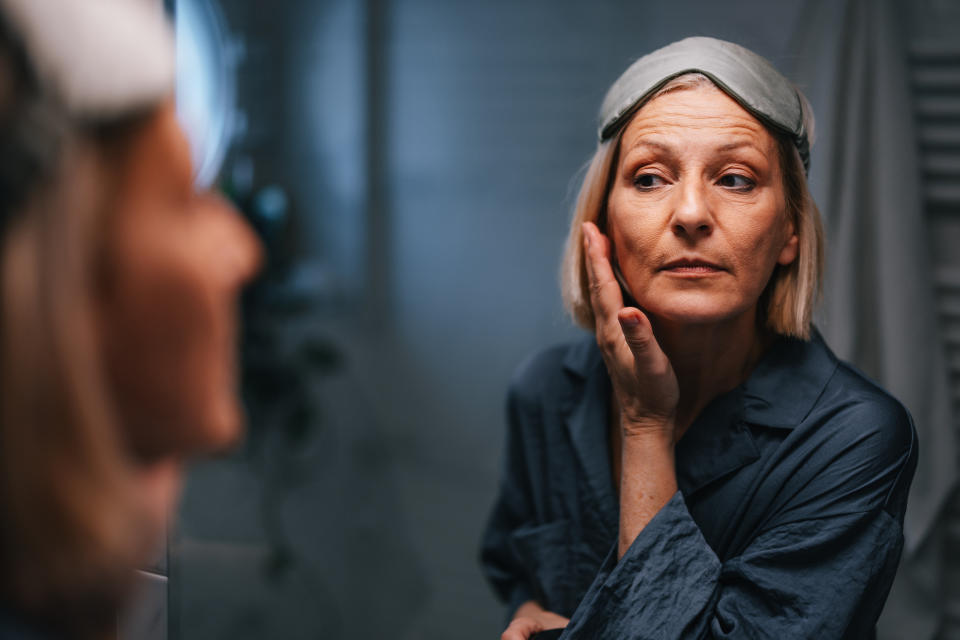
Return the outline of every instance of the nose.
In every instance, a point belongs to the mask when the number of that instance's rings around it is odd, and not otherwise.
[[[677,235],[692,238],[699,236],[708,236],[712,230],[712,217],[703,185],[696,181],[688,181],[678,193],[678,199],[673,210],[671,223],[674,231]]]
[[[261,269],[264,259],[264,253],[262,245],[254,230],[242,215],[227,199],[217,193],[215,197],[221,210],[226,227],[223,237],[222,252],[223,268],[231,285],[239,289],[252,280]]]

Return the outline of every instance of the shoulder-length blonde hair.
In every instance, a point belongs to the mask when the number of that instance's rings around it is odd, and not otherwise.
[[[779,334],[809,339],[813,312],[820,296],[824,257],[822,224],[819,211],[809,191],[803,165],[796,147],[788,137],[768,128],[777,140],[785,197],[785,215],[794,226],[799,242],[797,258],[788,265],[777,265],[759,301],[758,320],[761,326]],[[620,143],[625,126],[612,138],[600,143],[587,167],[574,210],[561,268],[561,288],[565,306],[577,324],[591,331],[595,329],[595,320],[590,299],[581,226],[584,222],[595,222],[604,232],[607,202],[618,160]],[[651,100],[665,93],[699,87],[705,84],[716,87],[710,79],[700,73],[690,73],[675,78],[652,96]],[[814,126],[811,108],[801,94],[805,127],[812,141]]]
[[[119,604],[126,598],[135,566],[147,558],[150,534],[133,490],[135,469],[119,430],[101,356],[96,311],[96,281],[102,269],[105,218],[111,191],[112,146],[127,134],[116,132],[103,140],[93,133],[68,132],[62,139],[48,175],[12,213],[0,240],[0,519],[0,599],[18,614],[76,638],[111,637]]]

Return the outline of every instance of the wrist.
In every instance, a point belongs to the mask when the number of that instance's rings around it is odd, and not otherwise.
[[[641,431],[636,433],[624,434],[622,439],[620,456],[623,470],[621,480],[626,480],[628,475],[625,471],[629,469],[637,470],[642,469],[652,477],[663,478],[674,476],[675,453],[675,441],[672,433],[661,431]]]
[[[674,442],[675,424],[672,418],[652,417],[629,418],[625,416],[620,419],[621,431],[625,441],[630,441],[649,444],[668,443],[672,446]]]

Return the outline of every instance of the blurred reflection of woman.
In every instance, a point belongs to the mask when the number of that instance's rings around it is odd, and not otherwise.
[[[709,38],[690,38],[641,58],[611,87],[601,110],[600,144],[584,179],[569,237],[563,272],[564,297],[576,321],[595,335],[589,340],[550,349],[528,360],[517,372],[509,394],[506,462],[500,492],[483,541],[482,562],[489,580],[514,611],[503,640],[525,639],[542,630],[567,626],[562,638],[871,638],[900,557],[906,496],[916,463],[917,444],[909,415],[897,401],[832,354],[810,322],[822,268],[822,234],[818,212],[808,192],[805,174],[813,121],[804,99],[767,61],[738,46]]]
[[[188,145],[176,122],[172,100],[173,41],[157,4],[125,0],[3,0],[0,4],[0,514],[0,637],[110,637],[118,608],[128,596],[133,570],[156,552],[177,494],[182,464],[189,455],[223,449],[238,437],[243,422],[235,389],[235,302],[240,288],[255,272],[261,253],[254,236],[230,205],[214,195],[194,191]]]

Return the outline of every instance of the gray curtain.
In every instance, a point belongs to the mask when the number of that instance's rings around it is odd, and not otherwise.
[[[956,478],[956,453],[947,374],[938,328],[921,187],[905,37],[892,0],[809,0],[791,50],[796,53],[793,78],[810,99],[817,117],[817,139],[812,153],[811,188],[824,216],[828,240],[825,298],[819,326],[834,350],[878,381],[905,404],[912,413],[920,438],[920,459],[911,492],[905,527],[906,546],[903,562],[880,625],[880,638],[930,639],[937,631],[940,607],[941,511]]]

